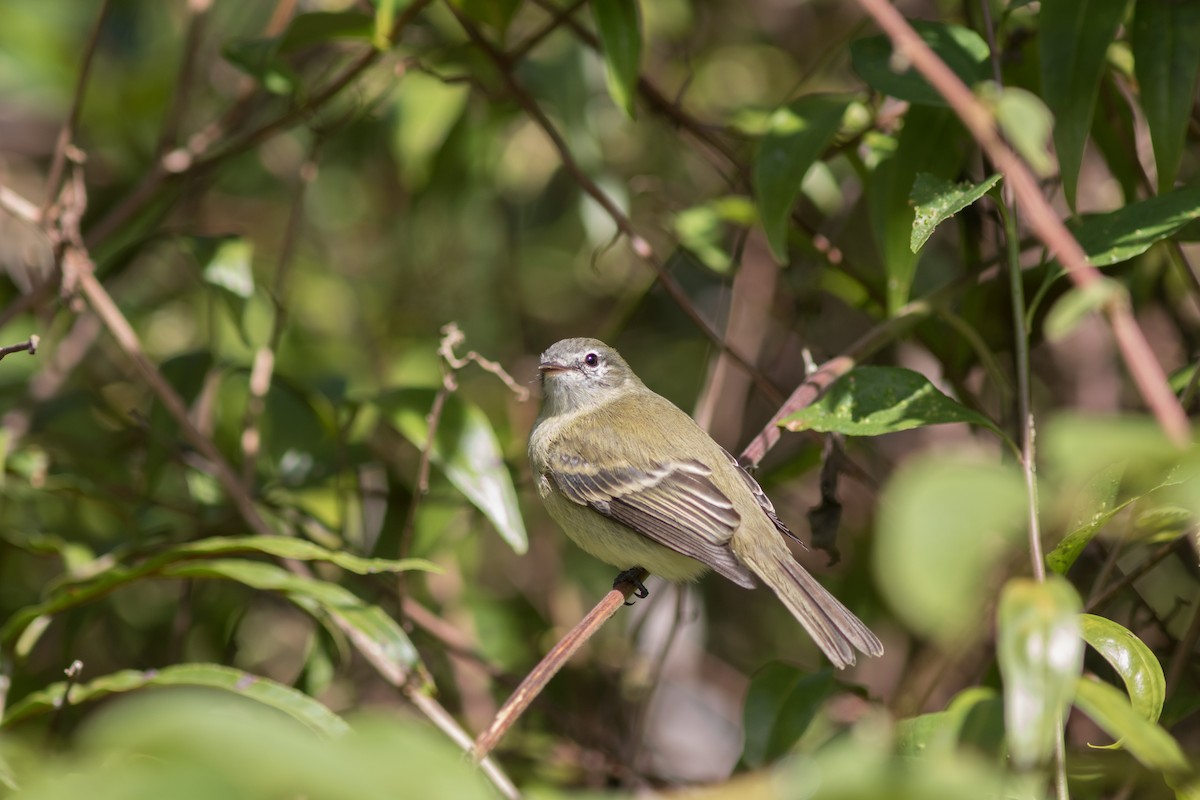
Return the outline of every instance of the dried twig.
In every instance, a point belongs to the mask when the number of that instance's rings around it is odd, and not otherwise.
[[[29,352],[30,355],[36,355],[38,345],[41,339],[36,335],[31,335],[26,342],[5,346],[0,346],[0,360],[8,355],[19,352]]]
[[[99,35],[110,6],[109,0],[103,0],[87,39],[67,116],[58,135],[46,186],[46,194],[41,211],[41,216],[45,216],[58,193],[66,165],[68,150],[72,145],[75,129],[83,102]]]

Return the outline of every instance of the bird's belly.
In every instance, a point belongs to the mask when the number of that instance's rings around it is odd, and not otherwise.
[[[653,574],[674,582],[694,581],[709,569],[705,564],[661,545],[645,536],[592,510],[564,498],[555,491],[544,497],[548,512],[579,547],[596,558],[622,569],[641,567]]]

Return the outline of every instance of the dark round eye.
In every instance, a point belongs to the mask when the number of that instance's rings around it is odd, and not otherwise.
[[[596,367],[599,362],[599,356],[595,353],[588,353],[584,358],[584,363],[589,367]]]

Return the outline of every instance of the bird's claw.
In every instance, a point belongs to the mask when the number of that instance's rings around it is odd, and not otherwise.
[[[647,573],[642,567],[633,567],[619,573],[614,580],[613,585],[613,589],[618,589],[620,585],[626,583],[631,584],[634,588],[633,593],[636,598],[643,599],[648,597],[649,593],[642,580]],[[634,605],[632,601],[627,601],[623,604],[629,606]]]

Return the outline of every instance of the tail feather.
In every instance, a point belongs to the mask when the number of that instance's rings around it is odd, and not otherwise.
[[[801,566],[781,544],[779,548],[771,547],[765,553],[753,547],[737,554],[775,593],[805,629],[833,664],[840,669],[854,664],[856,660],[854,649],[871,656],[883,655],[883,645],[875,634]]]

